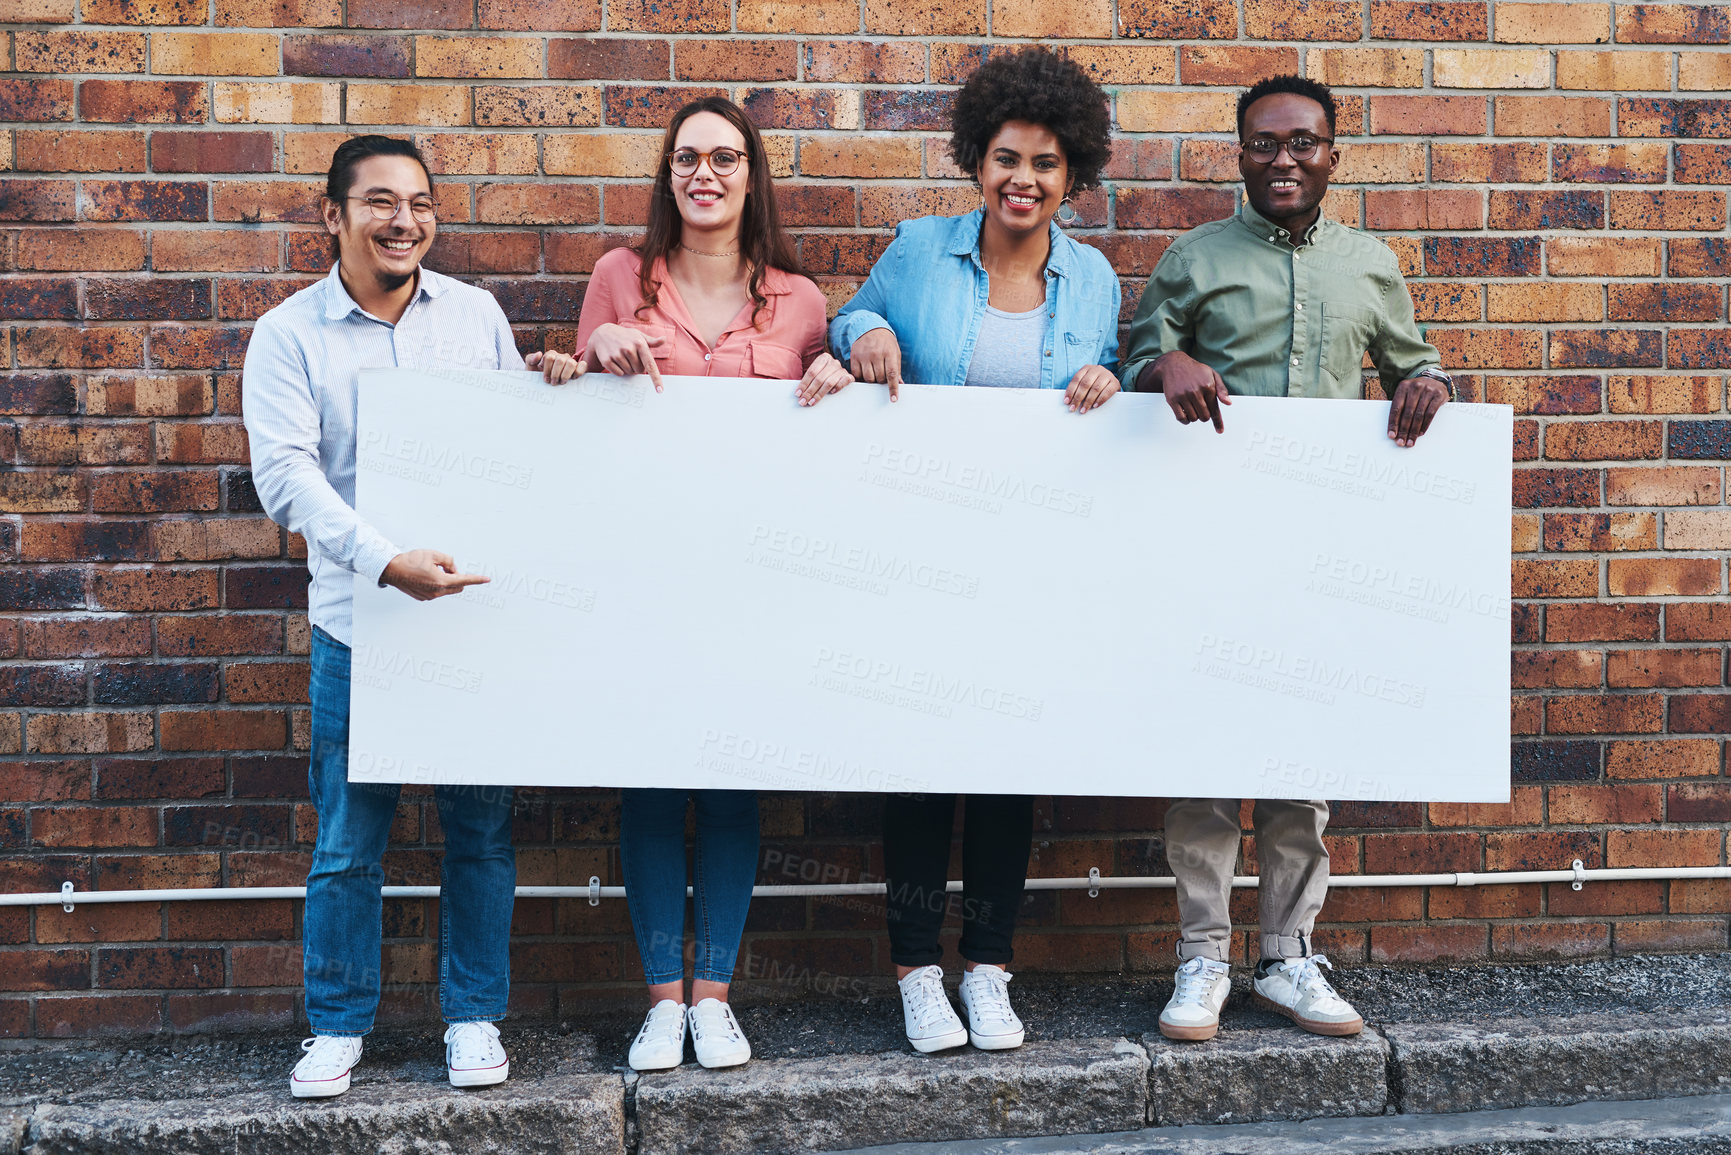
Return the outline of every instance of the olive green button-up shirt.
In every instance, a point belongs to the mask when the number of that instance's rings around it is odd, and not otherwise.
[[[1410,297],[1393,253],[1376,239],[1322,216],[1298,243],[1245,203],[1236,216],[1196,227],[1177,239],[1164,253],[1142,295],[1130,332],[1119,378],[1129,390],[1147,363],[1162,353],[1180,349],[1218,372],[1232,394],[1321,398],[1360,398],[1362,357],[1368,351],[1390,396],[1398,382],[1441,360],[1418,330]]]

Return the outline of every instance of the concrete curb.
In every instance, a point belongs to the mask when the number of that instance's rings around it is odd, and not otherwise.
[[[1290,1029],[1224,1031],[1206,1044],[1172,1042],[1155,1033],[1141,1040],[1150,1059],[1148,1124],[1158,1126],[1243,1123],[1305,1118],[1382,1115],[1389,1105],[1388,1067],[1390,1052],[1386,1039],[1370,1030],[1351,1038],[1325,1038]]]
[[[1731,1092],[1731,1012],[1659,1013],[1637,1016],[1585,1015],[1495,1022],[1392,1025],[1384,1029],[1392,1051],[1391,1074],[1399,1088],[1398,1102],[1401,1113],[1427,1113],[1566,1104],[1591,1100],[1651,1099]]]
[[[434,1063],[376,1064],[346,1097],[326,1102],[294,1102],[280,1085],[280,1071],[199,1100],[71,1096],[72,1101],[0,1104],[0,1155],[234,1155],[303,1155],[408,1155],[465,1150],[542,1155],[565,1152],[665,1155],[669,1153],[800,1153],[886,1144],[1134,1132],[1146,1126],[1429,1114],[1614,1100],[1723,1094],[1731,1088],[1731,1009],[1641,1014],[1622,1013],[1389,1025],[1352,1039],[1319,1038],[1282,1024],[1231,1029],[1206,1044],[1174,1044],[1160,1037],[1036,1040],[1013,1052],[956,1051],[927,1057],[905,1051],[759,1060],[731,1071],[706,1071],[693,1065],[642,1077],[595,1069],[518,1078],[487,1091],[453,1092]]]
[[[481,1092],[458,1092],[431,1083],[357,1086],[340,1099],[325,1103],[295,1102],[284,1092],[257,1092],[215,1100],[113,1101],[95,1105],[44,1105],[30,1119],[26,1155],[140,1155],[157,1152],[193,1155],[304,1155],[308,1152],[376,1152],[385,1155],[467,1150],[553,1155],[565,1152],[624,1153],[626,1123],[620,1079],[593,1075],[526,1080]]]
[[[928,1056],[910,1053],[756,1062],[734,1070],[714,1072],[688,1067],[640,1078],[635,1096],[640,1155],[701,1151],[732,1155],[760,1152],[813,1152],[860,1144],[861,1135],[876,1143],[1094,1133],[1137,1128],[1145,1120],[1148,1058],[1141,1048],[1123,1039],[1030,1042],[1015,1052],[960,1051]]]

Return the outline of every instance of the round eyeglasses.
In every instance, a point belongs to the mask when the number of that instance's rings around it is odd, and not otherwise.
[[[1307,134],[1298,134],[1286,140],[1268,136],[1257,136],[1243,142],[1242,149],[1253,161],[1263,164],[1273,163],[1283,146],[1294,162],[1308,161],[1315,156],[1322,142],[1333,143],[1333,138],[1317,137]]]
[[[674,174],[683,177],[693,175],[701,162],[707,160],[711,171],[718,176],[725,176],[734,171],[746,158],[739,150],[723,148],[702,152],[688,148],[678,148],[668,154],[671,170]]]
[[[429,223],[435,219],[435,203],[429,198],[419,197],[405,201],[401,198],[388,194],[377,194],[367,197],[350,196],[345,199],[362,201],[367,204],[374,218],[380,220],[390,220],[396,216],[401,205],[407,203],[411,216],[416,222]]]

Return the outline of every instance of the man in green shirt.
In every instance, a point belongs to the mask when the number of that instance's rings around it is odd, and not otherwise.
[[[1321,216],[1321,205],[1341,153],[1334,147],[1336,106],[1327,87],[1294,75],[1261,80],[1239,99],[1240,168],[1248,201],[1235,216],[1190,230],[1165,251],[1141,297],[1120,371],[1125,389],[1163,392],[1180,423],[1210,421],[1219,432],[1231,394],[1359,399],[1363,357],[1368,351],[1391,403],[1387,433],[1399,446],[1412,447],[1453,393],[1452,382],[1416,326],[1411,300],[1392,252],[1376,239]],[[1325,801],[1259,799],[1252,810],[1259,866],[1260,961],[1254,978],[1255,1000],[1316,1034],[1351,1035],[1362,1030],[1362,1019],[1322,975],[1327,959],[1311,951],[1311,930],[1328,892],[1329,858],[1323,837],[1330,809]],[[1175,799],[1166,813],[1167,855],[1178,885],[1180,936],[1176,991],[1159,1018],[1163,1035],[1197,1041],[1213,1037],[1229,987],[1231,881],[1241,839],[1239,799]]]

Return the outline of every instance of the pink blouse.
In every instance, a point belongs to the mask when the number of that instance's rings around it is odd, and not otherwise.
[[[703,341],[662,260],[657,259],[658,304],[638,312],[642,299],[639,282],[640,256],[627,248],[618,248],[605,253],[597,262],[584,296],[579,323],[579,359],[583,357],[592,333],[603,323],[616,323],[664,339],[654,352],[661,374],[797,380],[826,347],[827,323],[825,296],[809,278],[770,268],[761,283],[768,302],[754,328],[751,302],[728,324],[713,348]]]

